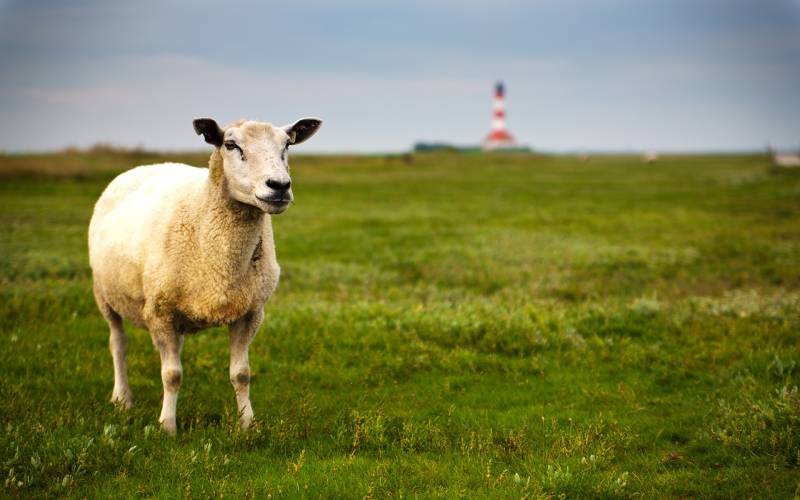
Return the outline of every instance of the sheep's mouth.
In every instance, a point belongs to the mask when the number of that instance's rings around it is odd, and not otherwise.
[[[287,209],[292,200],[291,196],[283,195],[281,196],[269,196],[265,197],[257,196],[256,197],[262,204],[266,205],[266,212],[273,214],[281,213]]]

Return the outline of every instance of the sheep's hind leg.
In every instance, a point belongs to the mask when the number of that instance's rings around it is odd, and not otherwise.
[[[154,343],[159,351],[161,360],[161,376],[164,390],[162,408],[159,420],[164,431],[170,435],[175,435],[177,430],[176,421],[176,411],[178,395],[182,379],[182,367],[180,358],[184,337],[169,329],[159,331],[154,337]]]
[[[234,388],[240,419],[241,429],[245,430],[250,426],[253,416],[253,412],[249,394],[249,390],[251,375],[248,352],[249,346],[257,331],[263,319],[263,311],[259,310],[249,313],[230,325],[230,380]]]
[[[129,386],[126,367],[126,356],[127,340],[121,316],[113,310],[108,305],[103,304],[100,308],[109,325],[110,332],[109,347],[112,356],[114,368],[114,386],[112,394],[111,402],[124,408],[129,410],[133,403],[132,393]]]

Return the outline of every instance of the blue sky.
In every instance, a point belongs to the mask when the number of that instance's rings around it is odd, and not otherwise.
[[[211,116],[224,123],[245,117],[281,124],[312,114],[325,119],[324,129],[303,148],[308,151],[395,151],[407,149],[417,140],[439,140],[462,144],[477,144],[489,129],[492,85],[500,77],[508,84],[508,126],[521,142],[549,151],[616,150],[739,150],[763,148],[767,142],[782,148],[800,148],[800,0],[466,0],[222,2],[199,1],[0,1],[0,150],[43,150],[100,142],[171,150],[203,148],[190,126],[193,116]]]

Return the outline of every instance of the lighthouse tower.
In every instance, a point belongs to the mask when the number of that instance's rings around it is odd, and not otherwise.
[[[495,93],[493,103],[493,118],[490,132],[484,140],[483,145],[483,149],[487,151],[517,148],[517,143],[513,136],[506,130],[505,119],[505,90],[502,82],[497,82],[495,89]]]

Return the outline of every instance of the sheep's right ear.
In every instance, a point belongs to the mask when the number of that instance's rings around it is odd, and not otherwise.
[[[193,120],[194,131],[199,135],[203,135],[206,142],[219,148],[223,143],[223,137],[224,133],[215,120],[208,118],[198,118]]]

